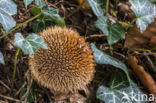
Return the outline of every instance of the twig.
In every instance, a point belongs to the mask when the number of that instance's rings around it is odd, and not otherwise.
[[[52,7],[58,9],[58,7],[51,3],[50,3],[46,0],[44,0],[47,5]]]
[[[53,103],[48,91],[45,89],[44,90],[49,100],[49,103]]]
[[[1,94],[0,93],[0,97],[13,101],[20,103],[21,103],[20,100],[12,98],[12,97],[5,96]],[[23,102],[22,100],[22,103],[26,103],[28,102]]]
[[[95,35],[91,35],[87,37],[85,37],[86,40],[91,38],[104,37],[106,36],[103,34],[93,34]]]
[[[145,53],[145,56],[149,63],[152,71],[155,73],[156,73],[156,68],[153,63],[149,56]]]
[[[27,90],[25,94],[21,97],[21,100],[27,101],[29,94],[32,83],[31,75],[29,70],[28,69],[27,74],[28,83],[27,86]]]
[[[4,83],[4,82],[0,80],[0,83],[9,90],[11,89]]]
[[[8,32],[0,37],[0,40],[5,37],[7,36],[12,32],[21,27],[25,24],[26,24],[31,21],[39,17],[42,13],[43,12],[40,13],[37,15],[33,17],[22,23],[18,25],[14,28],[12,29]]]
[[[22,88],[24,88],[27,83],[26,84],[26,80],[24,83],[20,88],[15,94],[16,97],[20,92]]]
[[[84,1],[80,4],[81,5],[77,7],[73,12],[68,15],[67,16],[65,19],[69,18],[71,16],[81,9],[81,8],[86,1],[87,0],[82,0]]]

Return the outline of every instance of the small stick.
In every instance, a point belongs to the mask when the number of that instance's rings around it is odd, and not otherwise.
[[[156,73],[156,68],[153,63],[149,56],[146,54],[145,55],[145,56],[149,63],[152,71],[155,73]]]
[[[15,94],[16,97],[20,92],[22,88],[24,88],[27,83],[26,84],[26,80],[23,85],[21,87]]]
[[[9,86],[7,86],[4,82],[0,80],[0,83],[9,90],[10,90]]]
[[[0,97],[13,101],[20,103],[20,100],[12,98],[12,97],[5,96],[1,94],[0,93]],[[22,100],[22,103],[26,103],[28,102],[23,102]]]
[[[86,1],[87,0],[83,0],[83,2],[79,5],[81,6],[79,6],[72,12],[68,15],[67,14],[66,20],[68,18],[80,10],[83,5]]]

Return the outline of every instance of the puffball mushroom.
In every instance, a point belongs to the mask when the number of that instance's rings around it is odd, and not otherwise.
[[[88,43],[86,43],[84,37],[80,36],[77,32],[69,28],[64,27],[60,27],[54,26],[56,27],[51,27],[46,29],[39,33],[39,34],[44,40],[48,47],[48,50],[40,48],[34,53],[33,57],[29,57],[29,66],[33,77],[37,82],[43,86],[48,88],[56,92],[65,93],[69,93],[69,92],[73,93],[77,91],[85,88],[88,83],[92,80],[94,73],[94,66],[95,66],[93,58],[93,53],[90,48]]]

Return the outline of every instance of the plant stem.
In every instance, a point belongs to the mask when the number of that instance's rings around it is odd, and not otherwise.
[[[13,77],[12,82],[12,86],[13,88],[15,78],[16,72],[17,67],[16,66],[18,55],[20,51],[20,48],[18,48],[16,52],[14,65]]]
[[[109,8],[109,0],[107,0],[106,5],[106,16],[108,16]]]
[[[12,32],[21,27],[25,24],[35,19],[41,15],[42,13],[43,12],[40,13],[37,15],[33,17],[22,23],[18,25],[14,28],[12,29],[8,32],[0,37],[0,40],[8,35]]]
[[[132,25],[136,22],[137,18],[133,19],[131,23],[126,27],[126,32],[131,26]]]
[[[125,22],[119,21],[117,22],[123,26],[128,27],[132,27],[134,26]]]
[[[14,44],[10,39],[10,37],[9,39],[7,35],[6,38],[11,45],[15,47]],[[4,36],[5,32],[3,28],[1,28],[1,31]]]

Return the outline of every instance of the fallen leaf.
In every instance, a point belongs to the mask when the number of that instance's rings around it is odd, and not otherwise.
[[[150,46],[155,47],[156,47],[156,36],[153,36],[150,41]]]
[[[151,46],[150,48],[153,48],[156,43],[155,39],[156,33],[156,28],[155,30],[156,26],[156,20],[155,18],[155,22],[151,23],[147,28],[145,32],[141,33],[139,28],[136,26],[135,26],[128,31],[126,39],[124,46],[126,48],[132,49],[137,48],[137,49],[140,48],[149,48],[149,46]],[[153,40],[154,38],[154,42]]]
[[[129,58],[129,62],[133,70],[138,77],[141,81],[144,86],[150,91],[150,93],[154,94],[156,97],[156,83],[155,82],[149,73],[148,73],[144,70],[143,66],[139,65],[138,66],[138,61],[135,56],[130,56]]]
[[[1,93],[6,93],[7,91],[8,90],[4,87],[1,87],[0,85],[0,93],[3,94]]]
[[[78,0],[79,5],[82,5],[82,8],[85,9],[91,9],[89,5],[88,4],[87,0],[84,1],[84,4],[82,4],[83,2],[83,0]]]
[[[130,6],[131,8],[131,3],[129,1],[125,0],[124,1],[120,1],[118,5],[118,14],[117,15],[122,19],[120,20],[132,21],[135,17],[136,19],[136,17],[134,13],[131,9]]]

